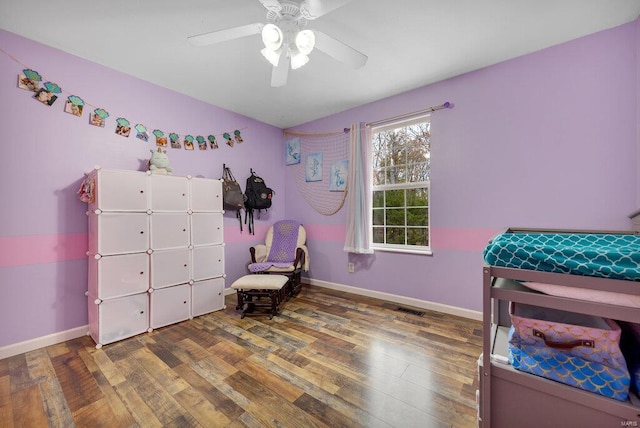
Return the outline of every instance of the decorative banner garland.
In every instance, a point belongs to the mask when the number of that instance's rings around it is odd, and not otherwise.
[[[194,136],[187,134],[169,133],[169,144],[164,131],[156,128],[151,132],[155,136],[156,146],[164,148],[169,146],[174,149],[194,150],[196,143],[199,150],[215,149],[219,148],[215,135],[223,137],[229,147],[233,147],[235,143],[240,143],[244,142],[239,129],[233,130],[233,138],[229,132],[218,134],[211,134],[206,138],[201,135]],[[0,47],[0,51],[25,68],[18,76],[18,88],[36,93],[32,97],[46,105],[52,106],[63,91],[61,87],[55,83],[47,81],[41,84],[43,78],[38,72],[27,67]],[[82,98],[76,95],[69,95],[64,106],[64,112],[80,117],[82,116],[85,105],[95,106],[85,102]],[[100,127],[105,127],[106,119],[111,116],[105,109],[96,107],[89,117],[89,124]],[[129,137],[132,127],[130,121],[120,115],[115,121],[116,125],[115,133],[123,137]],[[150,137],[148,129],[145,125],[139,123],[134,126],[136,138],[148,143]],[[179,135],[184,135],[181,143]]]

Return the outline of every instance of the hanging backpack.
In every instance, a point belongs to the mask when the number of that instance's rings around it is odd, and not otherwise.
[[[245,210],[245,224],[248,224],[250,234],[254,234],[254,220],[253,211],[258,209],[258,219],[260,214],[261,210],[266,210],[272,206],[272,198],[274,193],[272,189],[268,188],[263,179],[255,174],[251,168],[251,176],[247,178],[245,192],[245,200],[244,204]]]
[[[241,188],[228,167],[223,163],[223,174],[222,178],[223,182],[223,209],[231,211],[236,211],[236,216],[239,220],[240,225],[240,229],[242,232],[242,222],[240,210],[244,207],[244,196]]]

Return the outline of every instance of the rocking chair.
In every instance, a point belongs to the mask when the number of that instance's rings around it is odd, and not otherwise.
[[[289,279],[285,289],[287,297],[293,297],[299,293],[301,286],[301,271],[309,271],[309,263],[308,250],[306,246],[306,231],[300,223],[292,220],[281,220],[270,227],[267,233],[264,244],[256,245],[250,248],[251,262],[248,266],[249,272],[257,274],[273,274],[286,275]]]

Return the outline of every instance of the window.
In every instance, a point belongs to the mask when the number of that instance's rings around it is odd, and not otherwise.
[[[430,122],[429,115],[372,128],[372,167],[373,171],[372,188],[372,226],[373,248],[382,250],[430,253],[429,214],[430,168]]]

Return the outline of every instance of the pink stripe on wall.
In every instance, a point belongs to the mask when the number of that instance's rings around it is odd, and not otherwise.
[[[305,224],[304,226],[307,233],[307,239],[310,240],[327,241],[336,242],[340,242],[344,243],[345,238],[346,234],[346,226],[340,225]]]
[[[435,250],[440,249],[449,249],[465,251],[482,251],[487,245],[490,239],[504,229],[477,229],[431,228],[431,248]]]
[[[86,257],[87,247],[87,234],[82,233],[80,234],[52,235],[18,236],[14,237],[0,237],[0,267],[12,267],[26,265],[56,262],[81,259]]]

